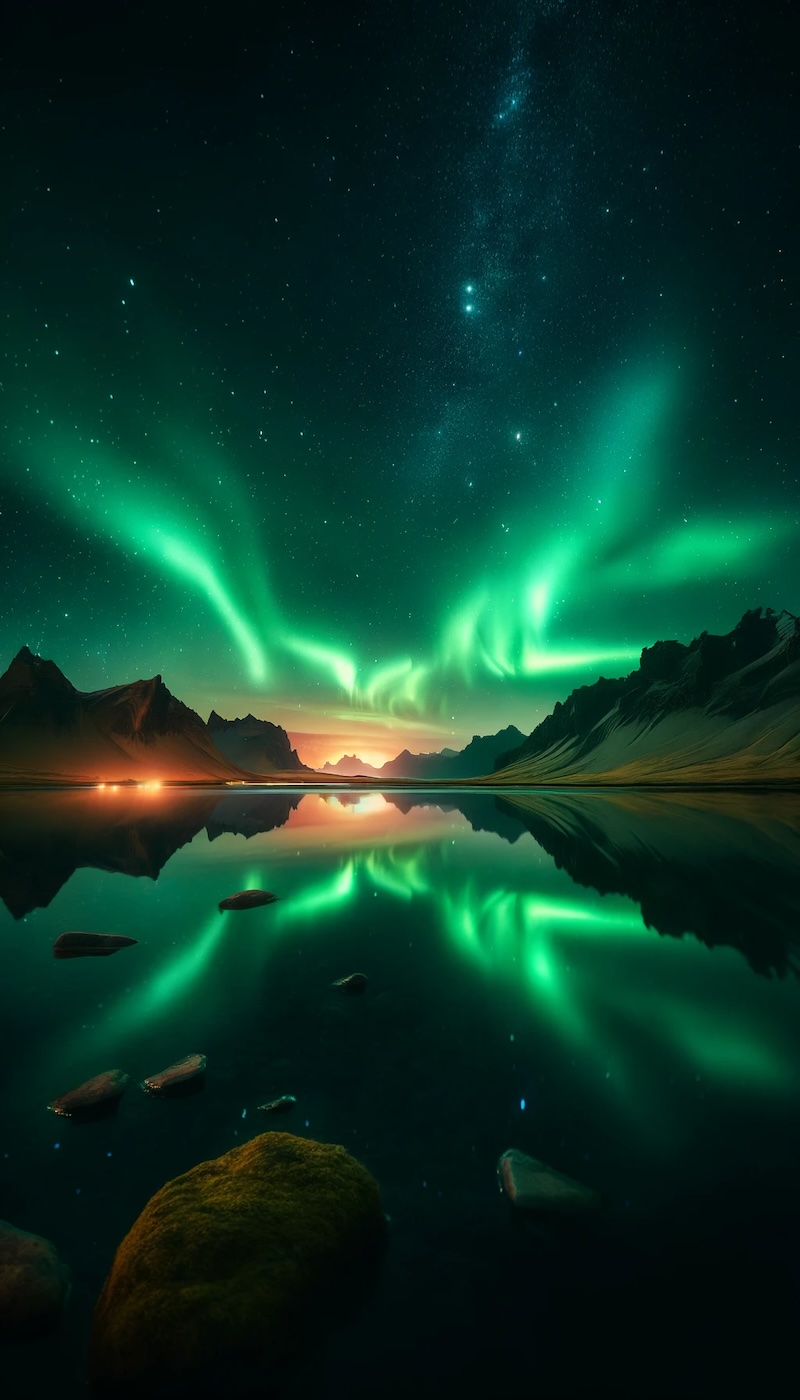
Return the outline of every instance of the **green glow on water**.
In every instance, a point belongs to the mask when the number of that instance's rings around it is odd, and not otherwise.
[[[217,911],[202,925],[189,944],[167,962],[167,966],[120,1004],[114,1014],[113,1022],[115,1031],[129,1031],[135,1027],[172,1013],[175,1003],[188,995],[207,972],[209,963],[225,933],[226,915]]]
[[[337,924],[356,939],[378,927],[388,950],[401,944],[424,970],[429,953],[449,957],[505,1032],[527,1022],[547,1043],[555,1064],[561,1058],[636,1121],[640,1133],[663,1143],[679,1126],[659,1101],[658,1077],[668,1070],[681,1092],[727,1091],[786,1098],[799,1090],[791,1034],[770,1023],[770,996],[786,1010],[786,988],[753,975],[733,946],[707,950],[696,939],[663,937],[644,926],[639,906],[623,895],[600,895],[577,886],[526,843],[505,844],[488,832],[466,832],[451,813],[426,807],[388,827],[386,809],[374,794],[357,806],[344,802],[337,812],[353,841],[344,847],[331,840],[330,801],[320,826],[298,824],[296,847],[290,827],[254,838],[244,860],[239,837],[221,837],[209,848],[201,840],[176,855],[162,884],[134,883],[124,930],[141,937],[144,947],[119,954],[119,961],[83,970],[85,979],[105,973],[114,991],[91,993],[89,1011],[75,1012],[73,1030],[61,1039],[81,1074],[97,1067],[101,1048],[136,1073],[149,1071],[150,1034],[156,1033],[167,1054],[207,1049],[208,1026],[248,1019],[258,998],[270,992],[267,964],[285,956],[296,934],[302,947],[335,934]],[[108,889],[109,911],[117,907],[119,876],[82,874],[76,878],[74,910],[66,892],[61,917],[78,926],[91,882]],[[279,896],[276,904],[243,913],[218,913],[215,902],[235,889],[269,887]],[[364,971],[380,980],[378,944],[365,946]],[[137,958],[148,973],[137,982]],[[100,926],[114,922],[96,909]],[[112,979],[131,972],[132,984]],[[62,982],[72,973],[58,965]]]
[[[727,1022],[705,1013],[699,1018],[683,1013],[672,1024],[674,1040],[696,1068],[715,1079],[778,1092],[789,1090],[796,1081],[796,1074],[767,1042],[766,1026],[760,1037],[754,1030],[731,1021]]]
[[[294,923],[327,914],[339,909],[353,898],[356,892],[355,861],[349,856],[339,869],[331,875],[316,882],[301,893],[291,895],[275,909],[275,925],[279,928],[291,927]]]

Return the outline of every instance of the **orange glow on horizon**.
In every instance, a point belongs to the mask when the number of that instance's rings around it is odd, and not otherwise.
[[[151,779],[132,783],[128,780],[123,783],[126,788],[138,791],[151,791],[160,790],[163,785],[161,779]],[[95,784],[96,790],[109,790],[116,793],[119,789],[120,784],[116,783],[107,783],[102,781]]]

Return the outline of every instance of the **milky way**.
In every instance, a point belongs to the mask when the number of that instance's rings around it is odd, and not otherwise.
[[[131,32],[123,19],[83,34],[57,15],[44,29],[18,15],[9,41],[3,106],[8,165],[3,291],[0,663],[25,643],[55,660],[80,689],[156,674],[199,712],[253,713],[330,739],[330,758],[359,738],[364,757],[463,740],[513,722],[526,731],[576,685],[633,670],[643,644],[730,629],[747,606],[798,607],[795,278],[788,256],[795,169],[787,6],[670,4],[469,3],[353,8],[347,17],[313,5],[280,8],[268,27],[163,26]]]

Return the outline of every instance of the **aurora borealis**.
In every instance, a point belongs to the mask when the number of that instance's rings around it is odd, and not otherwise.
[[[241,19],[113,11],[97,26],[67,10],[13,15],[5,44],[0,500],[1,664],[25,644],[53,660],[86,691],[159,672],[173,692],[201,713],[254,714],[284,725],[312,764],[351,751],[378,762],[402,749],[442,748],[513,723],[527,733],[574,686],[632,670],[644,644],[730,629],[747,607],[799,608],[795,215],[796,162],[788,4],[577,4],[572,0],[424,5],[245,7]]]

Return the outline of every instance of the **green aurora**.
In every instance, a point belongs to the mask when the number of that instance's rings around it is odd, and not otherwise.
[[[425,42],[394,52],[378,14],[352,42],[363,90],[350,94],[348,62],[303,70],[301,107],[285,86],[279,35],[257,38],[258,64],[240,57],[201,100],[187,73],[175,78],[172,102],[186,128],[180,145],[169,144],[149,85],[93,76],[91,53],[77,52],[66,87],[45,58],[39,86],[26,82],[24,45],[7,99],[18,104],[4,291],[7,341],[2,380],[3,658],[25,644],[55,660],[81,690],[161,673],[172,691],[200,712],[253,713],[320,740],[311,758],[336,757],[339,738],[388,757],[404,745],[455,744],[513,722],[526,732],[573,688],[634,669],[643,645],[730,628],[749,606],[797,607],[798,496],[781,173],[742,153],[743,120],[775,149],[774,115],[758,88],[747,105],[722,86],[712,163],[687,100],[700,61],[702,20],[665,69],[665,92],[621,91],[609,82],[616,64],[672,43],[666,8],[627,38],[600,14],[525,2],[493,18],[476,8],[469,38],[454,42],[447,6],[422,20]],[[399,133],[397,158],[370,147],[361,128],[391,118]],[[213,61],[202,26],[190,42],[199,74]],[[100,137],[88,114],[102,85],[106,132]]]

